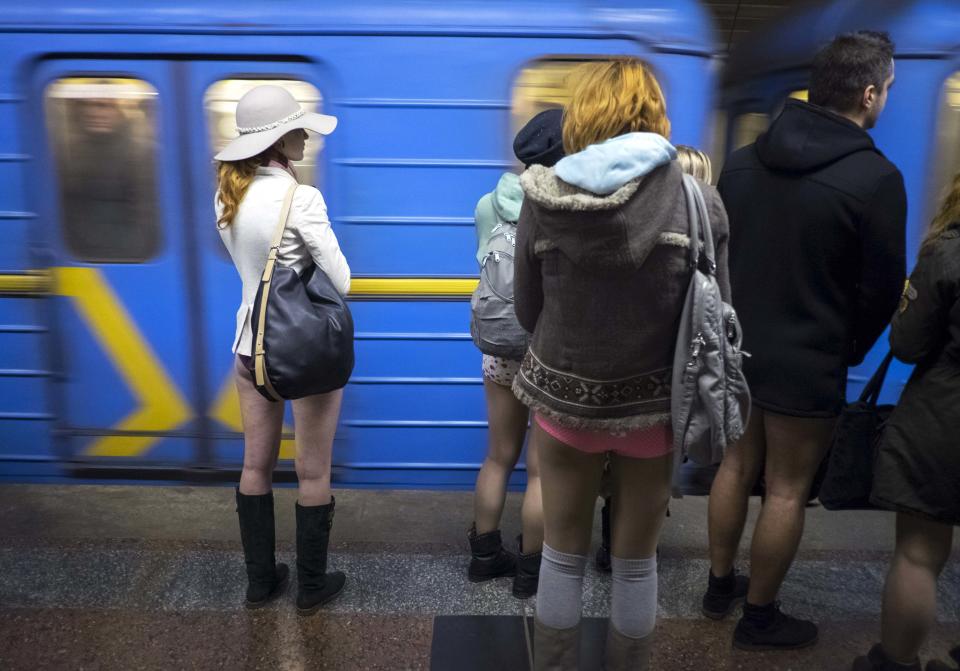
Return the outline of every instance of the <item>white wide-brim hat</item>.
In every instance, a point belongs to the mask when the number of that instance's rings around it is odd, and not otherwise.
[[[305,112],[290,93],[282,87],[273,85],[261,85],[250,90],[238,102],[236,113],[237,130],[239,135],[214,157],[217,161],[237,161],[256,156],[273,145],[284,135],[296,129],[306,129],[325,135],[332,133],[337,124],[337,118],[329,115]]]

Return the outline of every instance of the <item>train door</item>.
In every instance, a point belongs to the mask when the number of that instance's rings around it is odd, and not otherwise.
[[[33,95],[43,119],[35,197],[56,285],[55,322],[63,384],[57,388],[59,433],[74,464],[105,468],[149,468],[204,463],[202,415],[202,353],[197,345],[198,296],[191,257],[192,243],[182,182],[184,145],[177,116],[178,82],[171,63],[159,61],[78,59],[44,61],[35,72]]]

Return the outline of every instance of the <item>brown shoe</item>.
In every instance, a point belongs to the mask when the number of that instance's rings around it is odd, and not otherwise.
[[[538,619],[534,618],[534,671],[577,671],[579,666],[580,640],[581,623],[567,629],[553,629],[541,623]]]

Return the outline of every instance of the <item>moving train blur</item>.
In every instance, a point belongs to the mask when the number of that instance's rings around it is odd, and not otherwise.
[[[300,175],[323,191],[338,238],[354,272],[351,304],[357,329],[356,369],[347,390],[334,452],[334,481],[342,485],[388,487],[471,487],[487,440],[479,355],[469,337],[469,296],[476,282],[472,208],[504,170],[519,169],[509,148],[515,131],[534,114],[567,99],[566,74],[581,61],[623,54],[636,55],[652,65],[665,89],[675,142],[709,149],[717,175],[724,156],[762,133],[788,96],[804,96],[811,55],[836,32],[863,28],[888,30],[897,44],[897,84],[873,137],[904,174],[909,199],[908,256],[912,260],[937,198],[960,161],[960,4],[950,0],[877,3],[866,0],[804,3],[748,38],[726,59],[706,8],[694,0],[470,0],[442,5],[365,0],[347,4],[291,0],[280,14],[267,4],[243,6],[223,0],[148,0],[138,3],[39,0],[5,8],[0,18],[0,339],[0,479],[28,481],[118,478],[130,480],[233,479],[242,459],[242,436],[229,352],[240,283],[213,225],[213,153],[233,136],[233,107],[246,90],[266,80],[283,83],[304,106],[339,117],[338,130],[328,138],[311,137]],[[849,393],[855,396],[887,346],[882,341],[860,369],[851,371]],[[895,399],[910,371],[894,368],[886,398]],[[293,440],[283,440],[281,459],[293,458]],[[288,460],[280,478],[294,475]]]

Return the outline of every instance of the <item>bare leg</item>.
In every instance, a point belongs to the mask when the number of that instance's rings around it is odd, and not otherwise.
[[[305,507],[326,505],[330,502],[331,494],[330,482],[333,442],[338,422],[343,392],[342,388],[329,393],[310,396],[292,401],[293,409],[297,452],[295,464],[299,486],[299,504]]]
[[[760,607],[774,601],[799,546],[803,531],[806,505],[813,479],[826,451],[836,419],[790,417],[767,412],[764,418],[767,448],[765,469],[766,495],[755,529],[751,549],[751,575],[747,602]]]
[[[763,466],[766,449],[764,429],[764,411],[754,407],[744,436],[728,448],[712,485],[708,505],[708,528],[711,571],[715,577],[725,577],[732,571],[747,516],[749,496]]]
[[[256,389],[250,373],[237,358],[235,362],[235,379],[239,397],[241,416],[244,433],[244,448],[243,467],[239,487],[240,493],[246,495],[264,495],[272,490],[272,476],[279,452],[284,410],[284,402],[269,402]]]
[[[542,546],[544,524],[539,459],[539,449],[535,435],[532,431],[527,444],[526,461],[527,483],[522,503],[521,514],[523,538],[523,546],[520,553],[529,554],[539,552]]]
[[[575,449],[557,440],[545,432],[534,422],[533,428],[535,440],[539,449],[544,518],[544,543],[561,553],[585,555],[589,549],[595,501],[598,493],[605,458],[603,454],[589,454]]]
[[[642,559],[654,556],[657,546],[671,492],[672,478],[672,455],[651,459],[636,459],[614,454],[611,458],[612,497],[616,504],[612,509],[612,556],[622,559]]]
[[[510,388],[496,383],[484,376],[483,380],[488,412],[489,438],[487,455],[478,475],[475,491],[474,503],[476,532],[481,535],[499,528],[504,505],[508,480],[521,454],[528,423],[528,410],[514,395]]]
[[[921,647],[926,640],[936,618],[936,592],[937,580],[950,556],[953,530],[951,526],[898,512],[895,551],[884,590],[881,626],[881,641],[884,651],[896,661],[906,664],[916,660]]]

